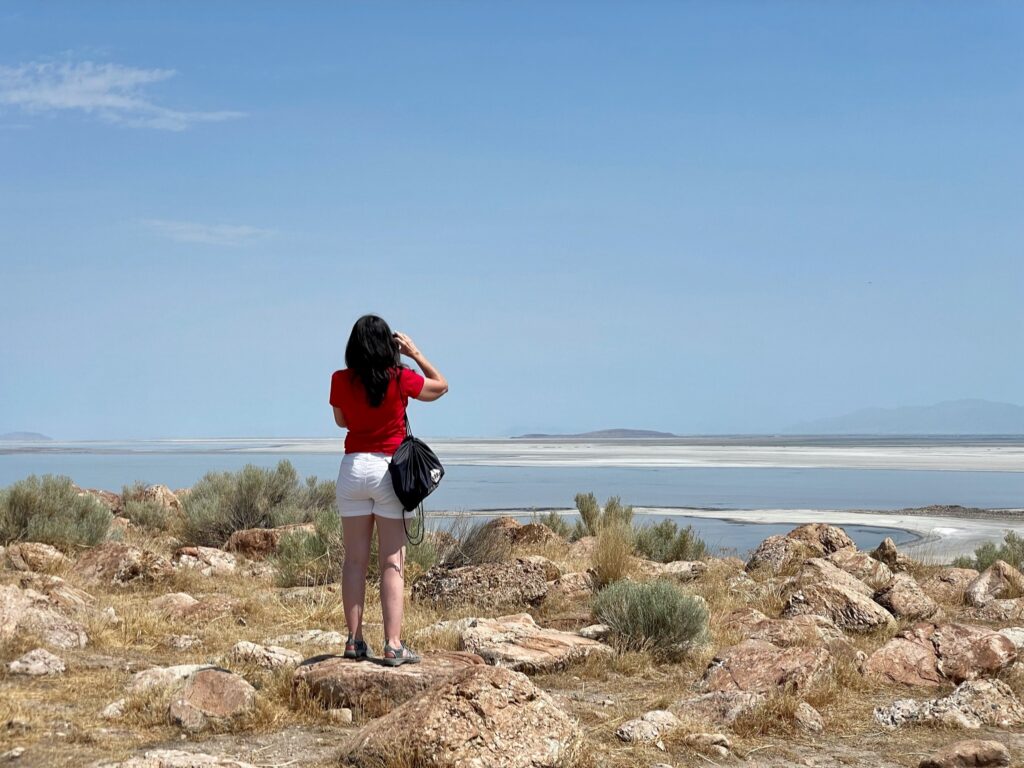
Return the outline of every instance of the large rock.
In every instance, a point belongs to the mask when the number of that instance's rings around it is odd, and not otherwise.
[[[197,570],[204,576],[219,576],[233,574],[237,567],[237,560],[233,554],[216,548],[197,546],[188,546],[177,549],[173,555],[172,562],[174,566],[182,568],[189,568]]]
[[[290,649],[275,645],[265,646],[246,641],[239,641],[229,653],[229,660],[237,664],[250,664],[268,669],[297,666],[303,659],[302,655]]]
[[[920,762],[918,768],[1000,768],[1010,765],[1010,754],[1006,746],[997,741],[987,740],[965,740],[948,745]]]
[[[567,602],[588,601],[595,592],[595,578],[590,572],[573,572],[564,574],[554,581],[548,582],[546,600],[562,600]]]
[[[1010,639],[990,629],[957,623],[939,624],[921,623],[894,638],[873,653],[864,664],[864,673],[875,678],[915,686],[936,687],[946,680],[957,683],[982,677],[993,676],[1010,667],[1017,659],[1017,649]]]
[[[920,586],[930,597],[939,602],[958,605],[963,603],[967,589],[972,581],[978,577],[979,573],[975,569],[947,567],[940,570],[922,581]]]
[[[804,690],[832,671],[832,656],[826,648],[781,648],[763,640],[747,640],[719,652],[711,662],[704,674],[703,683],[707,691],[739,691],[764,693],[791,686],[799,690]]]
[[[0,585],[0,641],[8,641],[19,635],[28,634],[35,635],[48,646],[66,649],[83,647],[89,642],[84,626],[64,615],[46,595],[31,589],[23,589],[9,585]]]
[[[9,671],[13,674],[36,676],[62,674],[66,669],[64,661],[53,654],[42,648],[38,648],[25,654],[8,665]]]
[[[967,613],[969,617],[975,620],[994,623],[1003,623],[1016,622],[1024,620],[1024,598],[1015,598],[1013,599],[998,599],[992,600],[979,607],[970,609]]]
[[[843,639],[843,634],[829,618],[812,614],[795,616],[789,619],[772,619],[754,608],[742,608],[734,611],[724,617],[723,627],[738,632],[746,639],[764,640],[780,647],[786,647],[802,645],[826,644]]]
[[[799,526],[783,536],[769,536],[753,551],[745,567],[749,571],[764,567],[777,573],[795,562],[814,557],[823,557],[841,549],[855,547],[853,540],[840,528],[822,523],[812,523]]]
[[[23,542],[10,545],[6,549],[6,561],[11,568],[21,571],[42,572],[49,572],[64,567],[69,561],[61,551],[48,544],[37,542]]]
[[[95,765],[94,768],[257,768],[250,763],[228,757],[211,755],[203,753],[164,749],[147,750],[143,755],[130,758],[124,761],[108,762],[104,761]]]
[[[874,558],[883,563],[894,573],[909,571],[913,564],[912,559],[897,550],[895,543],[891,537],[886,537],[871,554]]]
[[[192,675],[178,697],[172,700],[168,708],[168,717],[172,723],[192,732],[204,730],[212,724],[224,724],[252,712],[255,705],[256,690],[241,677],[226,670],[213,668],[201,670]]]
[[[400,758],[421,768],[554,768],[572,764],[581,751],[582,735],[577,723],[558,707],[548,694],[533,685],[524,674],[501,668],[478,666],[462,670],[451,679],[424,692],[362,729],[347,757],[357,766],[376,766]]]
[[[290,533],[300,533],[315,534],[315,526],[311,523],[306,523],[270,528],[257,528],[235,531],[228,539],[224,547],[227,551],[243,555],[248,558],[256,560],[262,560],[276,554],[282,537]]]
[[[815,614],[829,618],[840,628],[856,632],[869,632],[880,628],[895,626],[895,620],[891,614],[862,592],[845,584],[834,581],[823,581],[819,583],[808,583],[790,593],[784,605],[783,614],[787,617],[809,614]]]
[[[864,552],[858,550],[854,547],[845,547],[830,554],[827,559],[830,562],[859,580],[877,589],[887,585],[893,580],[893,571],[883,562]]]
[[[89,584],[120,587],[131,584],[157,582],[169,576],[172,572],[172,566],[166,558],[149,550],[114,542],[106,542],[88,551],[77,560],[70,571],[81,580]]]
[[[521,523],[509,516],[500,516],[489,521],[484,525],[485,529],[499,533],[505,537],[513,547],[540,544],[558,538],[557,534],[545,525],[540,523]]]
[[[544,599],[547,589],[544,567],[534,562],[517,559],[503,563],[492,563],[451,568],[436,565],[413,583],[411,592],[412,600],[426,603],[438,608],[450,608],[463,605],[472,605],[482,609],[497,610],[510,607],[519,608],[537,604]]]
[[[476,619],[462,632],[459,648],[478,655],[489,664],[528,673],[547,672],[562,669],[577,661],[581,661],[592,655],[613,656],[614,652],[609,646],[573,633],[541,628],[529,614],[524,613],[491,619],[485,618]]]
[[[155,502],[169,511],[175,511],[180,510],[181,506],[180,500],[177,494],[171,490],[168,486],[160,484],[152,484],[143,489],[141,496],[138,500]]]
[[[173,688],[178,686],[198,672],[209,669],[216,669],[210,665],[196,664],[178,665],[167,667],[152,667],[134,674],[126,686],[126,692],[130,694],[139,694],[151,690],[163,688]]]
[[[307,696],[317,701],[326,708],[348,708],[357,710],[370,717],[382,715],[430,687],[450,679],[468,667],[483,666],[485,661],[474,654],[462,652],[423,653],[421,663],[389,667],[336,656],[319,656],[308,659],[297,667],[293,675],[292,690],[295,697]]]
[[[1002,728],[1013,728],[1024,725],[1024,707],[1006,684],[999,680],[973,680],[961,683],[951,694],[942,698],[922,701],[910,699],[898,700],[886,707],[879,707],[874,710],[875,720],[886,727],[896,727],[909,723],[937,723],[948,726],[972,729],[988,726]]]
[[[43,594],[52,604],[62,609],[76,609],[85,608],[95,605],[95,598],[86,592],[73,586],[60,577],[36,573],[24,573],[19,578],[19,585],[24,589],[31,589]]]
[[[965,593],[966,601],[972,606],[981,606],[995,599],[1010,598],[1018,598],[1024,595],[1024,575],[1011,565],[1002,560],[998,560],[969,584]]]
[[[899,619],[918,620],[930,618],[938,612],[938,604],[926,594],[911,575],[907,573],[900,573],[894,576],[889,584],[874,595],[874,600],[889,611],[894,616]]]
[[[815,585],[826,583],[840,585],[866,597],[873,597],[875,590],[850,573],[838,567],[829,560],[822,558],[811,558],[804,562],[792,582],[798,586]]]

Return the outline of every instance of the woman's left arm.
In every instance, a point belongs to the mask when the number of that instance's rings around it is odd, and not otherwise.
[[[347,423],[341,409],[336,406],[333,407],[334,417],[335,421],[338,427],[343,428],[347,428]]]

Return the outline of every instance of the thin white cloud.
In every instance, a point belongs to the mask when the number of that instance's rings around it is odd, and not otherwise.
[[[155,104],[144,93],[145,87],[167,80],[175,75],[175,71],[168,69],[142,69],[106,63],[64,61],[60,62],[32,62],[15,66],[0,66],[0,105],[19,109],[27,113],[49,113],[63,111],[80,111],[110,122],[128,126],[181,131],[201,122],[217,122],[242,117],[244,113],[233,111],[215,111],[211,112],[175,110]]]
[[[146,219],[142,223],[160,235],[174,241],[183,243],[237,247],[251,244],[274,234],[273,230],[254,227],[245,225],[209,224],[194,222],[157,219]]]

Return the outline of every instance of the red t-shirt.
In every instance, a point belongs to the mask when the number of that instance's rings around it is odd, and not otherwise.
[[[394,453],[405,437],[404,413],[409,397],[417,397],[424,386],[424,377],[412,370],[404,367],[400,369],[400,391],[393,374],[383,400],[379,406],[371,408],[362,384],[347,368],[332,374],[329,403],[341,409],[347,423],[348,432],[345,441],[345,453],[370,452]]]

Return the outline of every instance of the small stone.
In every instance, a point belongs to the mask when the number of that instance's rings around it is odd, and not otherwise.
[[[351,724],[353,721],[353,713],[351,709],[346,707],[329,709],[326,712],[328,718],[334,722],[342,724]]]
[[[118,720],[124,717],[127,700],[122,698],[109,704],[101,713],[101,718],[108,720]]]
[[[616,736],[624,742],[643,743],[652,743],[664,748],[660,742],[663,735],[668,731],[680,725],[680,719],[667,710],[653,710],[643,714],[639,717],[625,722],[616,730]]]
[[[1010,765],[1010,754],[1006,746],[996,741],[988,740],[965,740],[948,745],[920,762],[919,768],[1000,768]]]
[[[600,641],[606,640],[610,632],[610,626],[603,624],[593,624],[582,628],[577,632],[580,636],[588,639]]]
[[[23,747],[15,747],[0,754],[0,762],[8,762],[19,758],[26,753],[26,749]]]
[[[246,641],[238,641],[229,654],[230,660],[236,663],[247,663],[270,669],[296,666],[304,660],[301,654],[290,649],[274,645],[264,646]]]
[[[202,646],[202,640],[197,637],[189,635],[171,635],[164,640],[164,645],[176,650],[188,650]]]
[[[38,648],[27,653],[18,659],[10,663],[8,669],[13,674],[37,676],[60,674],[66,670],[66,666],[63,660],[43,648]]]

